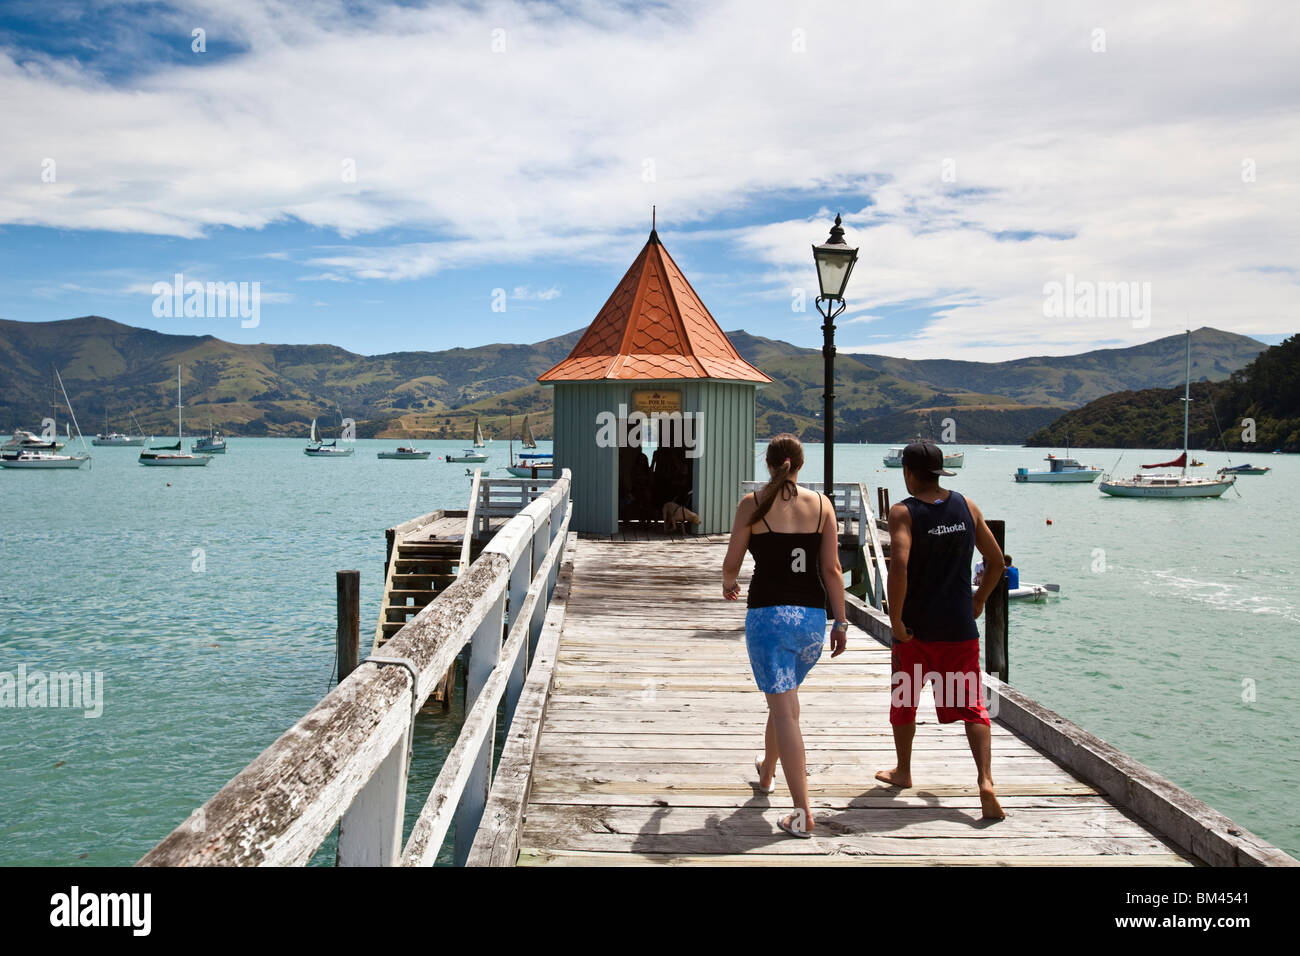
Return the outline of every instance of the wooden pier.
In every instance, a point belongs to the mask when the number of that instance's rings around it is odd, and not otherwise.
[[[894,765],[888,719],[890,623],[881,610],[849,597],[849,651],[834,660],[824,655],[799,692],[817,834],[810,840],[791,839],[775,826],[790,800],[781,776],[771,796],[755,789],[753,759],[762,742],[766,706],[750,675],[743,634],[744,605],[721,599],[720,571],[726,536],[667,536],[644,530],[628,535],[581,537],[568,532],[568,474],[508,490],[522,507],[485,545],[482,554],[316,707],[146,856],[142,864],[303,864],[339,824],[339,864],[429,865],[450,834],[457,863],[473,865],[1298,865],[1296,861],[1108,745],[987,674],[993,729],[993,772],[1007,820],[981,821],[972,760],[961,728],[937,725],[928,692],[922,702],[913,768],[916,787],[902,792],[873,780],[874,771]],[[413,718],[462,649],[468,647],[467,712],[461,734],[405,841],[404,808]],[[861,485],[836,490],[838,517],[871,536],[876,526]],[[494,768],[491,748],[499,705],[504,701],[508,729],[500,760]],[[869,593],[879,595],[875,549]]]
[[[581,538],[573,544],[562,632],[532,771],[516,861],[523,865],[724,864],[808,864],[1188,865],[1191,857],[1000,723],[993,726],[995,779],[1008,818],[995,824],[981,821],[974,766],[961,727],[939,725],[923,703],[916,742],[913,789],[901,792],[872,779],[875,771],[895,765],[888,715],[890,675],[889,649],[859,627],[851,627],[848,651],[833,660],[825,656],[799,690],[816,835],[812,840],[791,839],[775,825],[791,806],[782,776],[770,797],[756,790],[753,759],[761,747],[766,708],[752,680],[743,638],[744,604],[723,601],[719,579],[726,541],[682,541],[648,548]]]

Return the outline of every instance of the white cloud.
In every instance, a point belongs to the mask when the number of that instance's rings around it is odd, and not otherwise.
[[[1294,332],[1300,297],[1295,272],[1263,270],[1293,265],[1300,242],[1300,156],[1294,6],[1267,2],[1191,7],[1183,4],[889,3],[800,8],[773,1],[628,9],[588,2],[552,7],[512,2],[426,8],[316,4],[216,0],[181,4],[169,22],[203,24],[210,37],[248,48],[229,59],[165,65],[117,87],[68,63],[0,51],[0,117],[7,143],[0,155],[0,222],[197,237],[218,227],[257,228],[292,217],[363,242],[310,254],[318,278],[409,279],[496,261],[631,261],[651,202],[659,205],[661,226],[680,228],[744,210],[758,197],[800,190],[861,191],[873,205],[843,210],[850,239],[863,249],[851,286],[850,326],[905,303],[937,313],[918,336],[873,343],[872,351],[981,358],[1076,351],[1104,338],[1140,342],[1190,323],[1257,333]],[[1153,324],[1044,319],[1042,285],[1066,275],[1152,283]],[[833,209],[818,215],[725,232],[762,266],[752,292],[809,285],[808,242],[821,240]],[[430,242],[385,243],[367,238],[396,228],[430,233]],[[41,182],[42,159],[58,163],[55,183]],[[1107,53],[1089,49],[1097,26],[1105,28]],[[994,238],[1013,231],[1039,234],[1025,242]],[[1255,162],[1256,182],[1242,182],[1244,160]],[[500,29],[506,49],[493,53],[493,31]],[[354,183],[341,174],[346,160],[355,164]]]

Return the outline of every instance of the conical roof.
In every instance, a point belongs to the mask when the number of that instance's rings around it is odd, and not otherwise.
[[[768,383],[772,379],[744,360],[718,325],[660,241],[653,229],[645,246],[568,357],[538,377],[538,382],[605,380],[703,379],[710,378]]]

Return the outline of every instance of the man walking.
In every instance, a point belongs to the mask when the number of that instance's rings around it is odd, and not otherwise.
[[[911,497],[891,508],[888,517],[891,545],[887,591],[893,634],[890,718],[897,756],[897,767],[876,773],[876,778],[898,788],[911,788],[911,758],[918,702],[923,684],[932,680],[939,723],[963,722],[976,767],[983,818],[1004,819],[991,776],[991,729],[983,695],[976,621],[1003,574],[1004,556],[977,505],[959,493],[940,487],[938,477],[956,474],[943,468],[942,450],[932,442],[914,442],[905,448],[902,458],[904,481]],[[968,583],[974,549],[979,548],[986,569],[973,597]]]

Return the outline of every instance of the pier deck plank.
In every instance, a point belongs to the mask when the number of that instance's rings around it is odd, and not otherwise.
[[[762,745],[766,703],[752,681],[744,641],[744,605],[720,598],[720,573],[726,537],[703,540],[661,539],[652,547],[627,547],[626,536],[579,539],[550,695],[537,749],[518,856],[519,865],[1191,865],[1191,860],[1147,826],[995,720],[993,728],[993,771],[1007,820],[981,821],[974,767],[961,727],[938,725],[928,689],[919,716],[913,770],[914,788],[900,792],[873,780],[874,771],[894,765],[888,721],[889,650],[853,626],[848,651],[833,661],[826,652],[799,691],[817,835],[809,840],[792,839],[775,825],[789,809],[789,793],[779,773],[775,794],[761,795],[754,786],[753,756]]]

